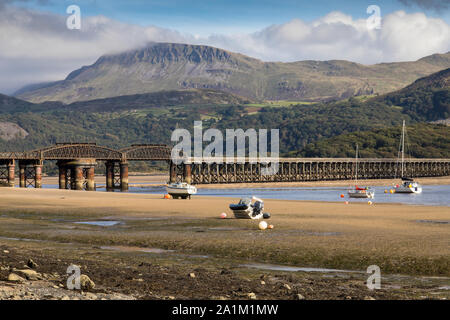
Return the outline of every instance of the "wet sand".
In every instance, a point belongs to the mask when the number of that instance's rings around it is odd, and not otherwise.
[[[297,294],[280,288],[280,281],[288,282],[293,287],[299,285],[297,292],[312,299],[343,299],[350,296],[361,300],[367,295],[388,299],[429,297],[434,298],[449,297],[448,290],[440,289],[448,285],[450,274],[450,207],[413,206],[394,204],[333,203],[302,201],[266,200],[265,209],[273,215],[269,222],[275,226],[273,230],[258,230],[258,221],[233,219],[228,206],[233,199],[194,196],[192,200],[166,200],[160,195],[94,192],[45,189],[0,188],[0,246],[12,252],[22,252],[14,259],[1,256],[5,265],[30,255],[41,261],[51,261],[53,267],[61,269],[69,262],[84,264],[91,276],[109,290],[119,282],[125,285],[117,291],[124,294],[134,293],[136,298],[161,298],[172,295],[178,298],[207,298],[223,296],[235,299],[247,299],[246,292],[251,290],[261,298],[292,299]],[[238,266],[258,263],[290,266],[360,271],[362,273],[343,275],[327,272],[323,274],[261,270]],[[368,291],[364,284],[366,267],[373,264],[378,265],[391,288],[374,293]],[[130,280],[118,271],[128,268],[139,270]],[[117,221],[106,226],[78,224],[87,221]],[[197,274],[197,285],[187,276],[191,271]],[[429,283],[422,279],[426,276],[439,277]],[[218,219],[220,212],[228,213],[228,219]],[[267,286],[260,285],[262,275],[267,278]],[[131,279],[145,278],[145,285]],[[24,238],[37,241],[19,241],[12,238]],[[169,283],[176,281],[177,287],[171,289]],[[303,291],[307,282],[312,291]],[[108,251],[108,247],[122,248]],[[158,283],[146,284],[156,279]],[[398,279],[396,274],[404,275]]]

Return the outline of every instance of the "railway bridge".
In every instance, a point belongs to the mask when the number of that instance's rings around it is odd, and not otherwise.
[[[128,167],[130,161],[162,161],[167,162],[169,169],[169,182],[182,181],[195,184],[240,183],[313,181],[328,180],[344,180],[353,178],[356,166],[355,158],[279,158],[277,174],[265,175],[263,168],[267,167],[273,159],[237,158],[230,162],[228,158],[221,162],[216,159],[203,159],[199,162],[187,158],[180,164],[176,164],[171,161],[171,149],[167,145],[157,144],[140,144],[117,150],[96,145],[95,143],[59,143],[53,146],[26,152],[0,152],[0,185],[14,187],[16,164],[19,170],[19,187],[42,188],[42,174],[43,162],[47,160],[55,160],[59,170],[59,189],[90,190],[95,190],[95,168],[102,168],[98,163],[104,163],[104,173],[106,177],[106,190],[120,189],[124,191],[128,190]],[[358,179],[378,179],[400,177],[398,159],[363,158],[358,160]],[[450,175],[450,159],[408,159],[405,163],[405,173],[411,177],[433,177]]]

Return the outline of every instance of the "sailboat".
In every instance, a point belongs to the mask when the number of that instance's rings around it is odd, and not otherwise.
[[[403,120],[401,140],[401,178],[402,182],[400,185],[396,185],[394,191],[395,189],[395,193],[421,193],[422,191],[422,186],[411,178],[407,177],[404,176],[405,171],[404,160],[404,155],[405,147],[404,149],[405,141],[406,129],[405,124],[405,120]]]
[[[348,190],[348,194],[350,198],[374,198],[374,196],[375,192],[369,187],[358,187],[357,183],[358,175],[358,143],[356,146],[356,159],[355,188]]]

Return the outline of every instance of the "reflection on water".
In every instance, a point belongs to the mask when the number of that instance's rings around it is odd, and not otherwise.
[[[169,250],[157,248],[134,247],[130,246],[101,246],[100,249],[109,250],[111,250],[123,252],[136,252],[155,253],[159,253],[157,254],[165,253],[174,252],[174,250]]]
[[[97,226],[101,226],[105,227],[112,226],[116,225],[120,223],[120,221],[82,221],[78,222],[74,222],[74,223],[79,224],[84,224]]]
[[[205,196],[226,197],[238,198],[255,196],[264,199],[297,200],[320,201],[333,201],[367,202],[367,199],[349,199],[347,193],[348,187],[294,187],[272,188],[235,188],[230,183],[230,188],[224,189],[212,189],[204,188],[198,189],[197,195]],[[422,194],[396,194],[384,193],[393,187],[385,186],[380,186],[372,187],[375,191],[375,197],[371,202],[386,203],[397,203],[421,205],[450,206],[450,185],[424,185]],[[129,193],[160,194],[166,194],[165,187],[161,186],[136,187],[130,186]],[[45,185],[44,188],[57,188],[57,185]],[[97,191],[105,191],[105,188],[97,188]],[[340,198],[340,194],[344,194],[345,198]]]
[[[265,270],[280,271],[296,272],[300,271],[307,272],[339,272],[348,273],[359,272],[361,271],[343,270],[336,269],[318,268],[299,267],[283,266],[278,265],[262,264],[244,264],[239,266],[243,267],[252,268],[253,268]]]

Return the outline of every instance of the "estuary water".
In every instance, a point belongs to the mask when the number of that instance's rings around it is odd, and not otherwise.
[[[362,202],[367,202],[369,199],[349,199],[347,193],[348,187],[297,187],[275,188],[235,188],[231,185],[228,189],[204,188],[198,189],[197,195],[206,196],[223,197],[238,198],[255,196],[264,199],[297,200],[324,201],[332,202],[337,201]],[[450,206],[450,185],[424,185],[422,194],[397,194],[385,193],[385,190],[389,191],[390,187],[386,186],[372,187],[375,191],[375,198],[370,200],[374,203],[399,203],[419,205],[444,206]],[[165,187],[131,187],[129,192],[136,193],[165,194]],[[344,198],[339,197],[344,193]]]
[[[349,199],[347,193],[348,187],[288,187],[266,188],[234,188],[230,183],[230,187],[225,189],[211,188],[202,188],[198,189],[197,195],[204,196],[239,198],[254,196],[263,199],[296,200],[320,201],[337,202],[335,201],[363,202],[367,202],[369,199]],[[370,200],[374,203],[399,203],[417,205],[444,206],[450,206],[450,185],[424,185],[422,194],[398,194],[384,193],[393,187],[385,186],[380,186],[372,187],[375,191],[375,198]],[[162,185],[154,186],[136,187],[131,185],[128,192],[133,193],[156,194],[166,194],[166,189]],[[42,186],[45,188],[57,188],[57,185],[47,185]],[[105,188],[99,187],[96,191],[106,191]],[[344,198],[339,197],[343,194]]]

